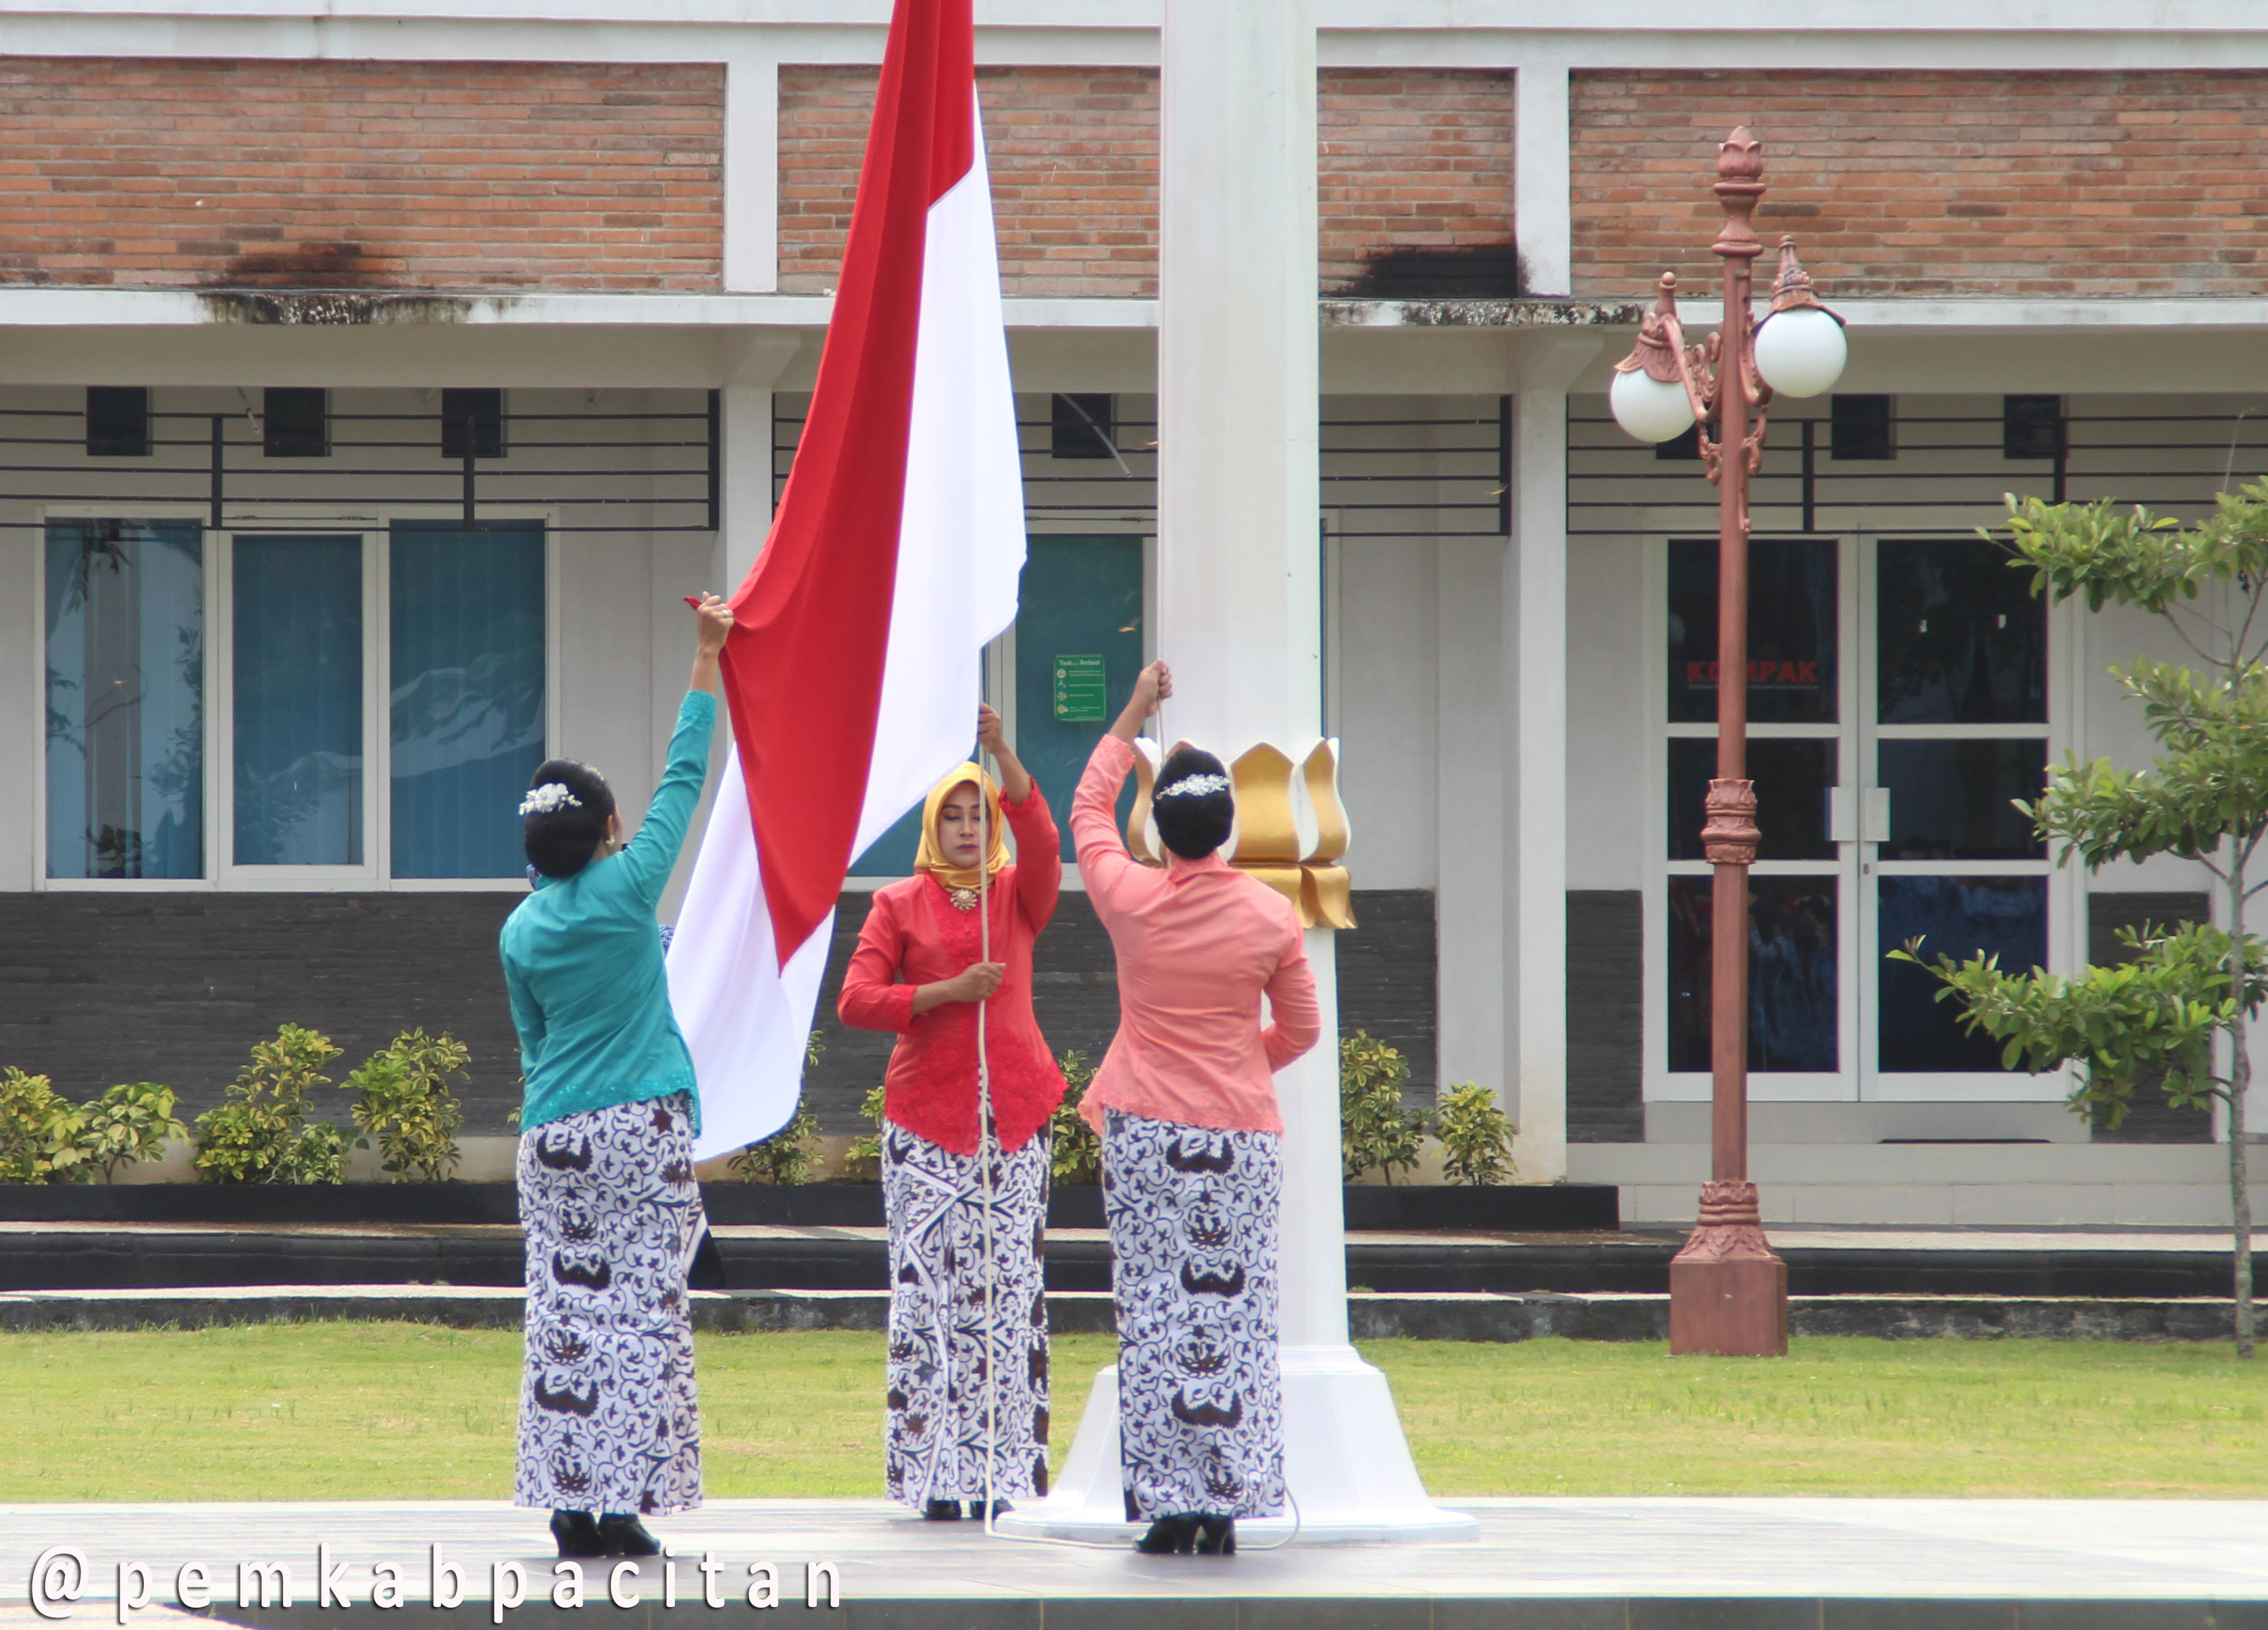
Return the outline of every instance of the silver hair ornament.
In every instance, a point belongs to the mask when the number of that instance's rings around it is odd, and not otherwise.
[[[1159,799],[1185,796],[1201,796],[1231,791],[1232,782],[1225,776],[1210,772],[1189,775],[1156,793]]]
[[[563,808],[583,808],[581,800],[574,797],[565,783],[548,782],[533,789],[521,800],[518,813],[522,817],[538,814],[548,815],[555,813]]]

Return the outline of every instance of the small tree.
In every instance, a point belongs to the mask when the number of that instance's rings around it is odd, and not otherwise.
[[[1381,1169],[1389,1185],[1397,1169],[1405,1172],[1416,1167],[1423,1149],[1427,1117],[1424,1112],[1404,1107],[1402,1095],[1410,1073],[1407,1060],[1398,1050],[1359,1029],[1340,1042],[1340,1069],[1342,1153],[1344,1177],[1349,1181],[1358,1180],[1366,1169]]]
[[[2165,854],[2200,862],[2220,885],[2227,928],[2189,923],[2124,935],[2138,955],[2124,967],[2088,969],[2077,978],[2001,972],[1995,958],[1937,959],[1933,970],[1966,1009],[1966,1024],[2004,1042],[2004,1062],[2040,1070],[2076,1063],[2084,1071],[2072,1105],[2119,1124],[2139,1080],[2158,1075],[2174,1104],[2227,1106],[2237,1352],[2249,1359],[2255,1350],[2245,1110],[2250,1081],[2249,1028],[2268,991],[2268,947],[2242,930],[2245,905],[2268,881],[2254,881],[2257,854],[2268,822],[2268,481],[2217,498],[2215,513],[2192,527],[2137,509],[2114,515],[2111,501],[2055,505],[2012,498],[2006,535],[2036,594],[2138,607],[2168,622],[2203,667],[2137,660],[2110,671],[2141,708],[2160,754],[2141,771],[2069,756],[2036,803],[2021,804],[2043,837],[2060,844],[2059,864],[2077,854],[2088,868]],[[1919,962],[1919,941],[1894,955]]]
[[[449,1077],[463,1074],[469,1062],[469,1049],[449,1036],[431,1036],[420,1028],[403,1032],[344,1079],[341,1087],[357,1095],[350,1112],[360,1133],[355,1147],[366,1147],[376,1138],[383,1168],[396,1181],[445,1181],[453,1173],[462,1154],[455,1138],[464,1121],[461,1102],[449,1090]]]

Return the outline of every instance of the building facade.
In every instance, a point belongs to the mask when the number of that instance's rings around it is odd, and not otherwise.
[[[2139,761],[2146,741],[2107,666],[2179,647],[2146,618],[2043,608],[1977,536],[2010,491],[2140,501],[2185,516],[2268,464],[2257,240],[2268,27],[2235,4],[1906,7],[1828,4],[1766,30],[1669,26],[1629,5],[1331,0],[1319,9],[1317,277],[1327,729],[1342,740],[1360,928],[1340,936],[1342,1020],[1403,1047],[1421,1091],[1478,1080],[1517,1114],[1523,1176],[1616,1182],[1630,1219],[1690,1220],[1706,1159],[1706,890],[1697,836],[1714,714],[1713,496],[1689,448],[1632,444],[1606,415],[1605,384],[1663,269],[1706,322],[1715,143],[1745,122],[1767,156],[1760,232],[1794,232],[1825,297],[1851,321],[1852,366],[1832,400],[1778,405],[1756,500],[1752,763],[1766,815],[1752,926],[1752,1125],[1768,1221],[2210,1221],[2226,1204],[2207,1117],[2146,1112],[2114,1134],[2070,1114],[2065,1079],[2003,1072],[1883,950],[1909,938],[2064,970],[2114,955],[2118,926],[2207,911],[2202,871],[2169,860],[2092,875],[2055,866],[2007,809],[2066,751]],[[0,1057],[84,1097],[115,1080],[164,1079],[202,1107],[277,1022],[311,1023],[366,1051],[407,1024],[453,1029],[475,1049],[470,1132],[501,1141],[517,1088],[492,934],[522,887],[509,805],[535,762],[564,752],[606,768],[634,815],[649,792],[683,672],[683,593],[736,583],[759,549],[815,373],[887,21],[880,0],[620,5],[120,4],[0,15]],[[989,689],[1058,808],[1102,721],[1055,701],[1062,659],[1099,659],[1113,690],[1155,653],[1158,118],[1156,4],[1035,3],[979,10],[978,49],[1033,545],[1018,626],[988,657]],[[1042,948],[1042,1022],[1057,1045],[1099,1049],[1116,1016],[1107,945],[1076,897]],[[825,1124],[849,1132],[881,1051],[832,1026],[813,1089]],[[858,865],[837,932],[854,936],[865,891],[907,862],[902,834]]]

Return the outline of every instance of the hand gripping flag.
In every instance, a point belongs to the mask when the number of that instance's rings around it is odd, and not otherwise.
[[[997,248],[974,75],[971,0],[896,0],[839,286],[805,431],[762,554],[732,601],[735,622],[722,659],[733,744],[668,954],[671,1001],[695,1060],[704,1118],[696,1155],[705,1159],[770,1135],[792,1117],[840,889],[850,862],[967,753],[980,695],[981,652],[1012,620],[1025,547],[1018,442],[1001,309]]]

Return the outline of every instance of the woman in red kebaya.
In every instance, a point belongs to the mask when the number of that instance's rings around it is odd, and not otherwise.
[[[1001,786],[972,763],[955,769],[928,795],[915,875],[875,893],[837,1007],[843,1023],[899,1034],[887,1071],[881,1159],[890,1264],[886,1447],[887,1492],[934,1519],[959,1518],[964,1500],[983,1515],[989,1438],[998,1508],[1047,1492],[1048,1340],[1041,1268],[1051,1148],[1046,1129],[1065,1085],[1032,1014],[1033,945],[1056,909],[1062,873],[1059,834],[1040,791],[1003,740],[997,713],[981,707],[978,738],[1001,766]],[[980,1126],[976,1016],[983,1007],[993,1125]],[[990,958],[985,958],[978,909],[989,874]],[[989,1310],[983,1271],[988,1253],[995,1271]],[[1002,830],[1002,813],[1018,846],[1012,863]],[[987,1403],[997,1403],[998,1426],[988,1432]]]

